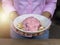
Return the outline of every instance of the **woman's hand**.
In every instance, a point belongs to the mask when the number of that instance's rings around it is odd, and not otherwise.
[[[47,12],[43,12],[42,15],[50,19],[51,19],[51,14],[50,13],[46,11]]]
[[[17,16],[18,18],[18,15],[16,11],[14,11],[9,14],[10,15],[10,19],[13,21]]]

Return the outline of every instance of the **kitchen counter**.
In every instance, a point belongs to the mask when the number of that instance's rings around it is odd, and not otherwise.
[[[0,39],[0,45],[60,45],[60,39],[54,39],[42,40],[36,40],[30,39],[32,40],[27,39],[29,40],[25,39]]]

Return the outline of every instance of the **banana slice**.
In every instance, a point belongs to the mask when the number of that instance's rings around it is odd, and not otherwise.
[[[41,26],[39,29],[39,30],[43,30],[45,28]]]
[[[23,23],[18,23],[18,25],[17,25],[19,29],[23,29]]]

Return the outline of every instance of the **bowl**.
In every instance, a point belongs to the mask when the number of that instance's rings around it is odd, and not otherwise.
[[[49,28],[51,24],[51,20],[41,15],[35,14],[24,14],[22,15],[17,17],[13,22],[14,27],[20,31],[22,32],[34,34],[35,33],[39,33],[48,29],[49,29]],[[24,20],[29,17],[33,17],[39,20],[41,24],[44,28],[44,29],[37,31],[32,31],[34,32],[27,31],[20,29],[17,27],[18,23],[23,22],[23,20]]]

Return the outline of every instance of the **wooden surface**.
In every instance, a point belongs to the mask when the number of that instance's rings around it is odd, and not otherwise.
[[[42,40],[36,40],[30,39],[32,40],[27,39],[29,40],[25,39],[0,39],[0,45],[60,45],[60,39],[54,39]]]

